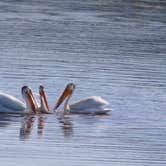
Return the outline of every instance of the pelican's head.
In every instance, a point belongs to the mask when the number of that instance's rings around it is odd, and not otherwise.
[[[38,106],[34,100],[34,97],[31,89],[27,86],[23,86],[22,89],[22,95],[26,103],[27,107],[27,109],[33,112],[34,113],[37,111],[38,107]]]
[[[71,83],[67,84],[67,85],[64,91],[60,97],[54,108],[55,111],[61,104],[61,102],[62,104],[65,99],[69,99],[73,93],[76,87],[76,84],[72,83]]]
[[[51,112],[50,111],[50,107],[48,103],[45,91],[44,86],[40,85],[39,87],[39,91],[41,104],[41,111],[45,113]]]
[[[75,90],[76,86],[77,85],[73,83],[69,83],[68,85],[67,83],[66,89],[67,89],[73,92]]]

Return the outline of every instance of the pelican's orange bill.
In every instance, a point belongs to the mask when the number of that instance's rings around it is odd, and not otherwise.
[[[65,88],[64,92],[62,94],[59,99],[54,108],[54,110],[56,110],[66,98],[67,97],[71,95],[72,94],[72,90],[67,87],[68,88]]]
[[[30,110],[34,113],[36,113],[37,106],[35,102],[34,101],[34,97],[31,91],[28,93],[28,101],[30,102],[31,108],[33,110]]]
[[[31,90],[30,89],[30,93],[33,100],[34,104],[36,108],[36,111],[39,107],[39,104],[38,103]]]
[[[48,103],[48,102],[45,91],[44,90],[43,88],[40,93],[41,93],[41,95],[43,98],[45,103],[48,110],[49,111],[50,111],[50,107]]]

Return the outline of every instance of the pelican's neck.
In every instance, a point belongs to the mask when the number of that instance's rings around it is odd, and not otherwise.
[[[44,113],[48,113],[50,111],[48,109],[45,101],[42,100],[44,100],[40,95],[40,105],[41,103],[40,107],[40,111]]]
[[[70,107],[69,104],[68,104],[71,97],[71,94],[66,100],[64,104],[64,113],[66,113],[70,111]]]
[[[29,101],[25,100],[26,104],[26,110],[32,112],[33,112],[34,109],[35,111],[34,105],[32,105]]]
[[[41,96],[40,98],[40,105],[41,103],[40,107],[41,111],[46,111],[47,110],[46,105]]]
[[[25,96],[24,98],[26,103],[26,110],[30,111],[30,113],[35,113],[36,112],[38,108],[36,106],[33,100],[33,99],[28,100]]]

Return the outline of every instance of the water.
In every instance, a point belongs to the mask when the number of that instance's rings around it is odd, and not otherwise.
[[[2,91],[13,95],[22,100],[20,90],[23,85],[29,85],[36,93],[40,84],[44,85],[46,88],[50,105],[53,107],[58,97],[68,82],[73,82],[77,83],[77,88],[71,102],[92,95],[100,95],[110,102],[110,106],[113,110],[111,114],[106,116],[89,116],[73,115],[66,118],[64,124],[54,115],[46,115],[25,117],[18,115],[0,115],[0,157],[1,165],[6,166],[15,165],[20,166],[33,165],[71,165],[76,166],[87,165],[91,165],[138,166],[159,166],[166,165],[166,124],[165,120],[166,114],[165,110],[166,106],[166,8],[166,2],[161,0],[143,0],[137,1],[133,0],[103,1],[92,0],[84,1],[65,0],[61,1],[47,0],[26,1],[10,0],[1,0],[0,5],[0,75],[1,80],[0,85]]]

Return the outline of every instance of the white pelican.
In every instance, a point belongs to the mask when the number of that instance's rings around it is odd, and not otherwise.
[[[22,95],[26,103],[25,105],[24,103],[13,96],[10,95],[2,92],[0,92],[0,112],[3,113],[28,113],[35,112],[38,106],[37,105],[35,101],[34,102],[34,97],[32,93],[31,89],[26,86],[23,86],[22,89]]]
[[[71,97],[76,87],[76,85],[72,83],[69,83],[66,87],[64,91],[60,97],[54,108],[54,111],[60,106],[62,102],[66,99],[65,103],[64,104],[64,113],[71,112],[71,113],[84,114],[105,114],[111,111],[110,107],[109,109],[108,107],[109,103],[105,100],[99,96],[92,96],[85,99],[79,101],[73,104],[69,105],[68,104],[69,100]]]

